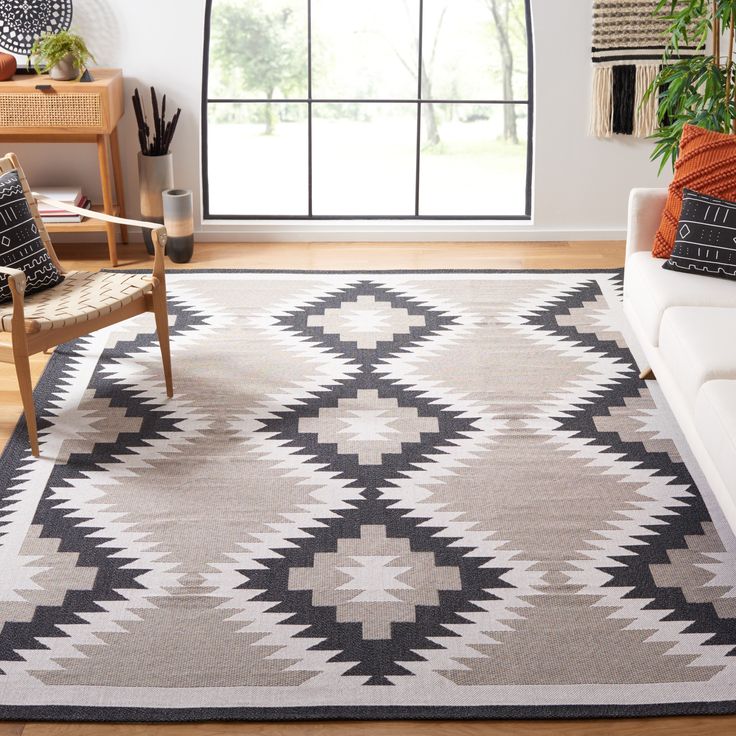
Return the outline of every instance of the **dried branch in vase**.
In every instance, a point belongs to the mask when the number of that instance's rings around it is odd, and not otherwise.
[[[149,156],[162,156],[168,154],[170,146],[174,136],[181,112],[180,107],[171,120],[166,122],[166,95],[162,97],[160,113],[159,109],[159,102],[155,88],[151,86],[151,103],[154,135],[151,140],[151,131],[143,102],[136,87],[132,99],[137,123],[140,148],[143,154]]]

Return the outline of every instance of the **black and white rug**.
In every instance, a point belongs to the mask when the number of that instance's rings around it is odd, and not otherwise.
[[[36,390],[43,426],[41,460],[30,457],[21,424],[0,463],[0,719],[187,720],[232,719],[574,717],[736,712],[736,540],[692,463],[655,386],[641,382],[623,336],[620,273],[555,272],[331,273],[190,272],[170,276],[176,398],[166,400],[150,314],[59,348]]]

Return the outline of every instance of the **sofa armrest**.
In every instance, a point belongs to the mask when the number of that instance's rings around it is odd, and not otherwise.
[[[661,188],[636,188],[631,191],[629,199],[626,253],[627,258],[633,253],[643,251],[652,251],[655,236],[661,220],[667,198],[667,189]]]

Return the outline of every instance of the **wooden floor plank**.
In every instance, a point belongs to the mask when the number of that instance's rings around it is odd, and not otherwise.
[[[704,736],[733,735],[736,731],[736,724],[731,717],[676,717],[644,719],[555,721],[427,721],[352,722],[268,723],[140,724],[28,724],[22,736],[562,736]]]
[[[197,244],[193,261],[177,268],[321,269],[326,270],[371,269],[481,269],[558,268],[562,269],[615,268],[623,265],[624,245],[619,241],[593,242],[466,243],[292,243]],[[58,254],[67,268],[79,270],[88,270],[107,266],[106,251],[95,245],[64,245],[58,247]],[[149,268],[152,262],[140,245],[131,245],[120,249],[121,268]]]
[[[0,723],[0,736],[20,736],[23,734],[25,723]]]
[[[622,267],[625,248],[621,242],[532,243],[297,243],[209,244],[197,246],[194,261],[183,268],[300,269],[314,270],[387,269],[601,269]],[[573,721],[367,722],[153,724],[105,724],[39,723],[19,724],[0,724],[0,736],[116,736],[553,736],[736,736],[736,716]],[[20,413],[13,368],[0,364],[0,444],[5,444]],[[58,247],[63,264],[70,270],[96,270],[107,267],[106,248],[92,245]],[[121,267],[148,268],[151,264],[142,246],[121,247]],[[48,356],[35,356],[33,360],[34,381],[39,377]]]

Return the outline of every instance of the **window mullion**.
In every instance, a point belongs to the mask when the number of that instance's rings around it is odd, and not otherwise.
[[[419,213],[420,191],[419,192],[420,182],[421,150],[422,88],[423,48],[423,0],[419,0],[418,37],[417,102],[417,127],[416,150],[415,175],[415,208],[414,215],[418,217]]]
[[[312,85],[312,0],[307,0],[307,71],[308,77],[307,81],[308,85],[307,89],[308,133],[308,216],[313,217],[313,129],[312,118],[313,114]]]
[[[415,52],[416,73],[415,96],[410,94],[411,86],[385,88],[395,93],[367,99],[378,85],[357,89],[358,94],[341,97],[339,83],[337,88],[314,89],[313,72],[318,72],[318,82],[322,79],[320,70],[314,63],[313,54],[318,54],[322,32],[320,6],[309,0],[304,5],[295,0],[302,35],[299,46],[303,55],[305,40],[307,47],[307,89],[294,89],[298,96],[283,99],[265,98],[259,90],[246,87],[244,95],[236,86],[234,95],[220,77],[215,77],[220,87],[210,86],[210,64],[222,62],[217,56],[211,57],[211,27],[213,6],[219,2],[227,4],[227,0],[206,0],[205,56],[203,69],[202,140],[203,207],[205,219],[212,219],[212,208],[217,212],[242,209],[231,198],[220,182],[213,195],[219,202],[212,203],[209,189],[210,169],[216,164],[227,173],[229,158],[226,142],[232,131],[227,124],[242,124],[243,148],[238,154],[244,156],[249,145],[266,159],[282,163],[271,167],[271,171],[293,166],[298,176],[291,179],[291,189],[284,188],[284,215],[223,214],[218,216],[228,219],[410,219],[462,220],[530,219],[532,207],[532,183],[534,112],[534,65],[532,20],[529,0],[524,0],[528,65],[526,99],[476,99],[495,95],[483,93],[485,86],[478,86],[475,94],[465,94],[455,86],[447,87],[449,74],[443,61],[447,55],[445,37],[454,29],[445,24],[439,70],[425,65],[424,50],[432,51],[443,19],[442,4],[423,0],[411,0],[411,13],[417,34]],[[329,105],[345,105],[349,103],[358,107],[373,104],[375,109],[364,119],[359,115],[355,121],[385,123],[386,146],[379,141],[374,144],[394,163],[403,162],[393,191],[396,196],[386,202],[390,211],[396,198],[405,199],[397,210],[407,214],[368,215],[354,214],[334,214],[346,211],[351,202],[336,189],[334,193],[331,185],[315,189],[315,164],[323,168],[334,165],[331,151],[347,149],[348,140],[325,138],[323,155],[315,157],[315,149],[321,152],[322,116],[318,126],[315,117],[317,111],[328,120],[342,120],[341,108],[331,109]],[[294,136],[266,141],[261,146],[253,138],[254,125],[260,122],[258,104],[276,107],[293,104],[302,108],[297,117],[287,110],[282,122],[292,124],[283,131]],[[513,106],[521,116],[526,109],[526,172],[521,169],[521,146],[506,150],[503,145],[507,138],[494,137],[505,106]],[[482,198],[463,199],[463,194],[444,199],[449,183],[460,171],[469,173],[465,180],[466,188],[474,194],[482,190],[470,176],[502,195],[494,206],[488,206]],[[243,207],[243,211],[278,212],[282,198],[280,187],[272,177],[255,195],[268,191],[262,201],[254,195],[252,205]],[[435,116],[441,126],[444,146],[423,149],[423,131],[435,127]],[[513,192],[506,197],[508,188],[497,185],[509,179],[518,182],[521,195],[521,177],[524,172],[526,181],[524,208]],[[409,30],[397,40],[396,32],[390,36],[401,48],[404,65],[410,73],[410,23]],[[411,151],[409,144],[413,137],[415,144],[414,208],[409,196]],[[378,157],[366,158],[356,155],[356,163],[363,162],[376,180],[380,180],[381,170],[372,164]],[[385,211],[378,196],[373,205],[363,207],[359,198],[355,210]],[[307,213],[303,214],[303,177],[305,163],[307,170]],[[415,130],[407,116],[410,109],[416,109]],[[344,135],[352,135],[366,127],[345,128]],[[223,135],[215,147],[213,135],[221,130]],[[238,0],[244,6],[257,0]],[[302,114],[307,109],[306,131]],[[471,86],[476,84],[476,77],[469,77]],[[459,213],[477,211],[483,214],[475,215]],[[307,152],[303,147],[306,132]],[[498,168],[494,156],[500,157]],[[376,71],[376,79],[384,78]],[[509,215],[499,214],[506,211],[513,212]],[[455,38],[456,46],[463,41]],[[314,91],[322,92],[315,98]],[[375,128],[376,135],[382,132]]]

